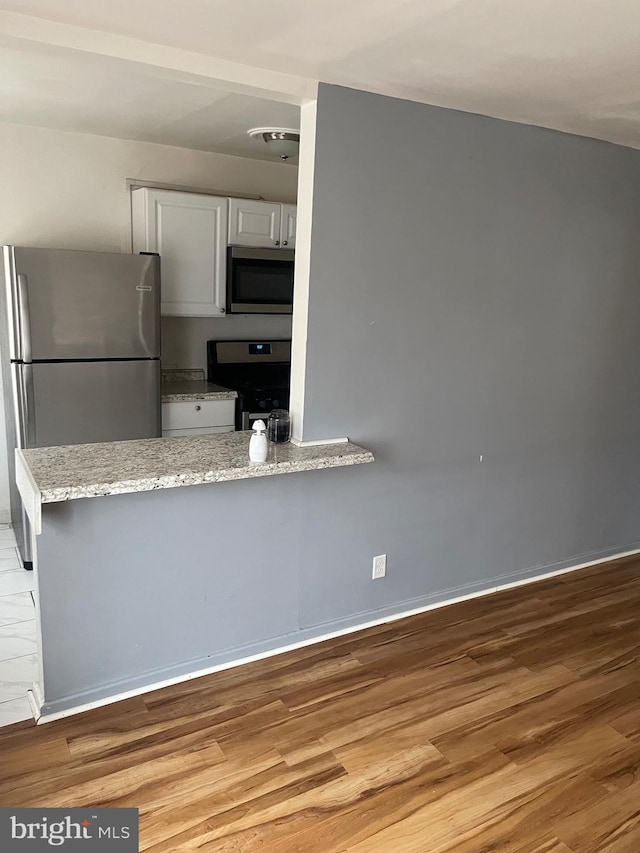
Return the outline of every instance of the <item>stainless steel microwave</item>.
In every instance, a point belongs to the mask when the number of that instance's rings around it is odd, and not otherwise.
[[[269,313],[292,314],[294,265],[294,251],[286,249],[270,249],[239,247],[229,247],[227,257],[227,313]]]

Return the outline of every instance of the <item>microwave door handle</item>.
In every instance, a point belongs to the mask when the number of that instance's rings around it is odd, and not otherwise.
[[[26,275],[20,273],[17,278],[18,280],[18,306],[19,318],[21,358],[23,362],[30,363],[32,359],[31,332],[29,311],[28,282]]]

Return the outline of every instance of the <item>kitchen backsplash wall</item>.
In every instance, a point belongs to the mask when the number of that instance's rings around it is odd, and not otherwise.
[[[196,318],[162,317],[162,368],[181,367],[195,367],[206,368],[206,342],[210,339],[286,339],[291,337],[291,315],[236,315],[222,318]]]

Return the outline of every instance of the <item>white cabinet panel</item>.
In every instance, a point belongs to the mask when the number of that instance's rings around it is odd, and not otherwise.
[[[281,246],[292,249],[295,249],[296,234],[297,206],[292,204],[282,204],[281,231]]]
[[[189,429],[197,429],[233,425],[235,421],[235,400],[211,400],[167,402],[162,404],[162,430]]]
[[[143,188],[132,191],[133,251],[159,252],[161,259],[162,314],[177,316],[224,316],[226,297],[226,264],[227,198]]]
[[[280,246],[281,232],[281,212],[282,205],[278,203],[230,198],[229,203],[229,244],[233,245],[274,248]]]

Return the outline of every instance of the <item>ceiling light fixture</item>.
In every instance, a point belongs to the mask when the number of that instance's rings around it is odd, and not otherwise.
[[[277,155],[284,161],[290,158],[298,155],[300,135],[298,130],[290,128],[266,127],[261,128],[253,128],[246,132],[253,138],[262,138],[272,152]]]

